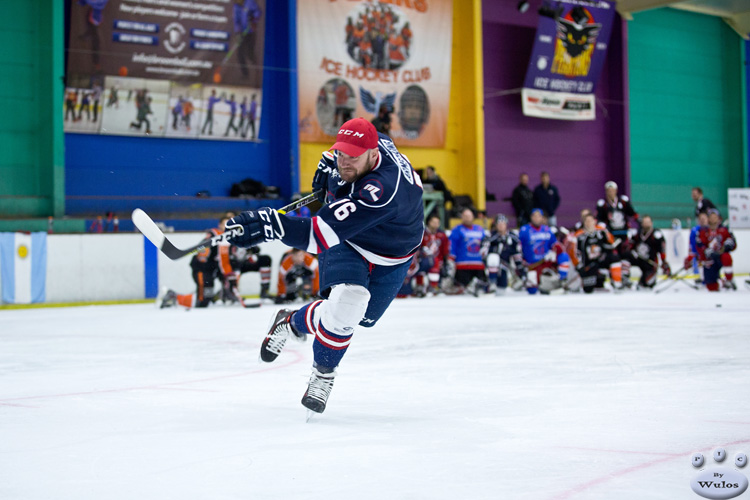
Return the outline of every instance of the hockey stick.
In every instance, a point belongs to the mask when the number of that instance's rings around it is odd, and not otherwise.
[[[134,224],[146,238],[154,244],[163,253],[171,260],[176,260],[189,254],[230,241],[233,237],[242,235],[244,231],[241,227],[203,240],[197,244],[185,249],[177,248],[166,236],[153,221],[143,210],[136,208],[132,213],[131,217]],[[307,196],[303,197],[288,205],[278,210],[278,212],[283,214],[290,212],[314,202],[319,192],[317,191]]]
[[[676,273],[667,277],[664,281],[670,280],[668,284],[658,289],[655,289],[654,292],[656,295],[672,287],[677,281],[681,281],[685,278],[682,276],[687,270],[683,268]]]

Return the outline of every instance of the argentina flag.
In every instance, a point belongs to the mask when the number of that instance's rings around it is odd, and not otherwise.
[[[35,233],[0,233],[0,280],[2,288],[2,302],[12,304],[25,304],[42,302],[46,300],[47,241],[47,234],[43,232]]]

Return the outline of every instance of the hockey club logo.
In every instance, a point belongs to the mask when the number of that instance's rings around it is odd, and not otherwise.
[[[185,48],[186,44],[185,38],[186,30],[180,23],[174,22],[168,25],[165,29],[165,31],[167,38],[164,42],[164,46],[170,53],[175,54],[179,53]]]
[[[382,196],[383,192],[383,186],[379,181],[375,180],[369,180],[366,185],[361,188],[360,192],[360,196],[366,199],[371,200],[375,202],[379,201]]]
[[[602,23],[596,23],[591,12],[584,7],[576,6],[566,15],[557,19],[557,39],[551,72],[570,77],[581,76],[587,76],[590,68],[592,55],[597,37],[602,27]]]
[[[397,95],[396,92],[385,94],[379,91],[374,93],[361,86],[359,88],[360,96],[360,100],[367,113],[378,115],[381,107],[385,107],[389,112],[392,112],[394,108]]]
[[[747,463],[747,455],[741,452],[736,454],[734,460],[734,468],[720,465],[726,458],[726,451],[722,448],[717,448],[713,453],[713,460],[716,465],[704,468],[705,458],[701,453],[694,453],[691,458],[691,464],[695,469],[700,469],[699,474],[690,481],[691,489],[699,496],[713,500],[734,498],[745,492],[748,487],[748,479],[738,470],[745,467]]]

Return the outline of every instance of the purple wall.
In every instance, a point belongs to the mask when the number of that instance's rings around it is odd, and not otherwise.
[[[532,190],[538,183],[540,171],[550,171],[552,181],[559,189],[562,200],[558,213],[558,223],[569,227],[577,220],[580,209],[587,207],[594,208],[596,201],[603,196],[605,182],[611,179],[618,183],[621,193],[629,194],[626,139],[626,63],[624,23],[617,14],[607,53],[607,60],[597,85],[597,119],[590,122],[576,122],[525,117],[522,113],[520,92],[533,45],[541,0],[531,0],[531,7],[524,15],[517,12],[515,1],[484,0],[483,5],[483,37],[485,116],[486,184],[488,193],[496,194],[497,202],[486,202],[489,215],[501,212],[511,216],[515,215],[509,201],[504,201],[518,183],[518,177],[521,172],[529,173]],[[517,93],[492,97],[494,92],[519,89]]]

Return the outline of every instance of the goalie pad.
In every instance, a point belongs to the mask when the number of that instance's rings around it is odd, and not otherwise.
[[[544,293],[549,293],[554,290],[562,288],[562,286],[559,275],[554,270],[550,269],[545,269],[541,274],[539,278],[539,289]]]

